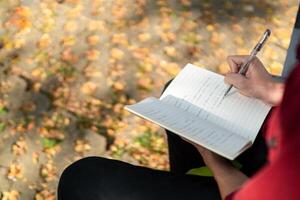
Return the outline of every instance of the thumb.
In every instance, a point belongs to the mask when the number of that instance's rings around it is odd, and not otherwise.
[[[244,76],[240,74],[236,73],[230,73],[226,75],[224,80],[226,84],[232,85],[231,84],[236,88],[240,89],[245,87],[247,80],[248,79]]]

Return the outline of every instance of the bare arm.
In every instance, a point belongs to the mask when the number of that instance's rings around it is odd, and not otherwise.
[[[231,162],[220,156],[192,142],[188,141],[189,142],[195,146],[201,155],[207,167],[211,170],[218,185],[219,189],[222,199],[224,199],[231,193],[239,189],[248,179],[248,177],[232,165]]]
[[[240,171],[234,167],[233,166],[229,161],[215,154],[210,151],[198,146],[197,147],[198,151],[199,151],[203,158],[207,166],[213,173],[215,179],[218,185],[219,189],[222,199],[224,199],[231,193],[239,189],[248,179],[248,177]]]

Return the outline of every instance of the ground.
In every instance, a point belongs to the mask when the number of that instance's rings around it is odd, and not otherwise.
[[[119,159],[124,161],[157,169],[168,170],[167,146],[163,130],[157,126],[132,115],[124,110],[124,105],[133,103],[151,95],[158,97],[165,83],[177,74],[183,66],[189,62],[223,74],[227,72],[226,56],[232,54],[248,54],[266,28],[272,29],[272,36],[259,56],[269,71],[274,74],[280,74],[285,57],[298,5],[296,0],[233,1],[203,0],[118,0],[111,1],[95,0],[0,0],[0,177],[0,186],[1,198],[6,200],[23,199],[50,200],[54,199],[59,176],[67,165],[85,156],[93,155]]]

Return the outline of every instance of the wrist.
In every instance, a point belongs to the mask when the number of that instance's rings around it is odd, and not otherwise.
[[[231,166],[231,163],[229,161],[222,157],[218,155],[214,154],[210,154],[205,156],[202,155],[203,160],[207,167],[211,169],[212,171],[219,170],[216,168],[222,168],[226,167]]]
[[[284,84],[279,82],[270,81],[266,86],[266,92],[263,93],[263,101],[273,106],[275,106],[279,105],[282,99],[284,91]]]

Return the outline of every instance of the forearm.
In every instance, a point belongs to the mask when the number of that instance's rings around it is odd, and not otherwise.
[[[220,168],[219,166],[209,168],[213,171],[214,177],[218,185],[222,199],[224,199],[231,193],[239,189],[248,179],[248,177],[240,171],[235,168],[231,165],[228,164],[227,166],[224,166]]]
[[[248,177],[240,171],[234,167],[233,166],[229,161],[219,157],[220,158],[209,158],[205,157],[208,158],[205,160],[206,164],[214,174],[214,177],[218,185],[219,189],[222,199],[224,199],[231,193],[239,189],[248,179]]]
[[[219,189],[222,199],[224,199],[231,193],[235,191],[241,187],[248,179],[248,177],[232,165],[231,162],[220,156],[203,147],[193,143],[201,155],[207,167],[211,170],[218,185]]]
[[[275,106],[279,105],[282,99],[284,91],[284,88],[285,84],[281,82],[277,82],[273,81],[272,82],[271,81],[267,87],[267,90],[263,93],[263,97],[262,97],[265,102],[271,105]]]

